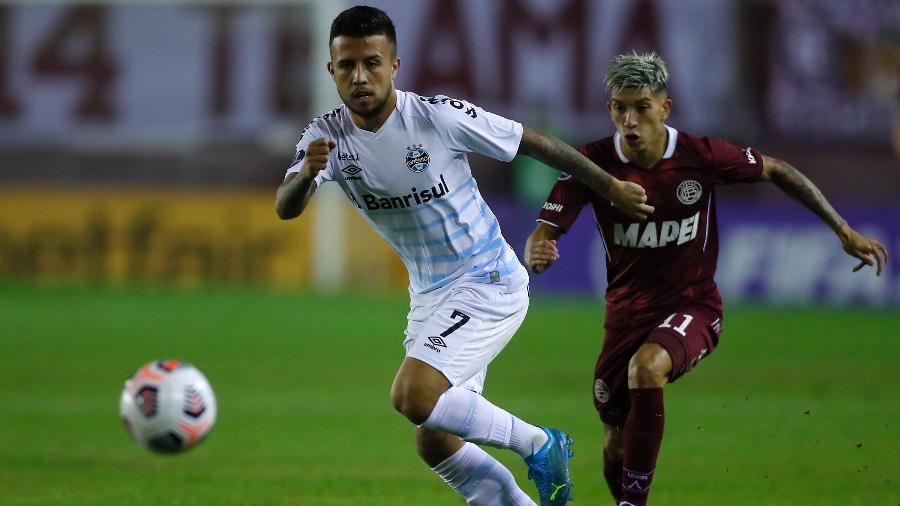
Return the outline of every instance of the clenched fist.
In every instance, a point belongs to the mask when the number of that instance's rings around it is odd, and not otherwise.
[[[314,179],[318,173],[326,167],[330,153],[337,145],[334,141],[324,138],[319,138],[309,143],[300,171],[299,176],[308,180]]]

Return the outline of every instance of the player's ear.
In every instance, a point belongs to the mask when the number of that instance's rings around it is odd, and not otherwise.
[[[333,78],[334,76],[334,68],[333,63],[329,61],[327,64],[327,69],[330,75],[331,74]]]
[[[401,62],[399,58],[395,57],[393,63],[392,61],[392,65],[391,80],[394,80],[399,69],[401,65]]]
[[[667,97],[663,102],[661,107],[662,111],[662,118],[664,122],[669,116],[671,112],[672,106],[672,100]]]

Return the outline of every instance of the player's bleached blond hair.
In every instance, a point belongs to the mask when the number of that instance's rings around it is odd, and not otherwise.
[[[625,89],[632,88],[639,89],[647,87],[654,93],[667,89],[668,73],[665,61],[655,52],[640,54],[634,51],[616,56],[605,77],[606,91],[611,95]]]

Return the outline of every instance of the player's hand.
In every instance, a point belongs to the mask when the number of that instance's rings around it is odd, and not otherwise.
[[[644,188],[635,183],[626,181],[616,180],[611,187],[609,198],[611,203],[617,207],[630,217],[640,220],[646,220],[648,216],[654,212],[655,208],[646,204],[647,198]]]
[[[324,138],[318,138],[310,143],[307,148],[307,151],[300,170],[300,176],[308,180],[314,179],[318,174],[322,170],[326,167],[331,151],[337,146],[334,141]]]
[[[853,272],[857,272],[867,265],[876,267],[876,275],[879,277],[883,269],[883,265],[886,265],[888,260],[888,253],[886,247],[876,239],[864,235],[857,232],[848,225],[844,225],[839,234],[842,245],[846,253],[860,260],[859,264],[853,268]]]
[[[541,239],[533,242],[530,248],[526,249],[525,254],[525,262],[528,267],[533,273],[538,274],[542,272],[552,265],[559,257],[559,253],[556,240]]]

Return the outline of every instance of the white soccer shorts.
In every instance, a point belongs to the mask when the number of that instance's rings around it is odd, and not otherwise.
[[[427,294],[412,294],[404,343],[406,355],[425,362],[442,372],[453,386],[465,388],[480,394],[483,389],[488,365],[506,345],[520,326],[526,315],[529,303],[529,298],[527,286],[513,293],[506,293],[507,286],[469,281],[457,281]]]

